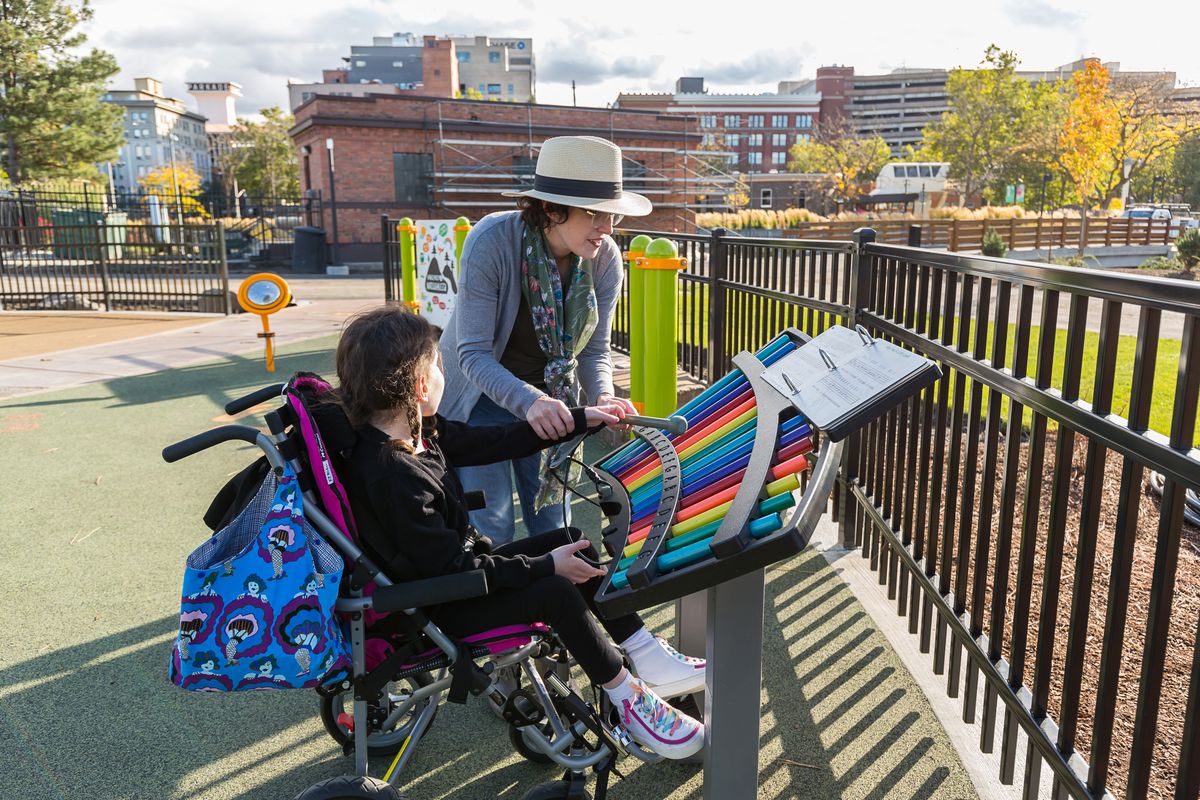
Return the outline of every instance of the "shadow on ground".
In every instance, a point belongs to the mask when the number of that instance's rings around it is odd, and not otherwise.
[[[225,401],[272,380],[253,359],[226,361],[0,403],[0,427],[20,417],[0,438],[0,463],[21,465],[0,487],[0,584],[6,588],[0,609],[0,798],[287,798],[352,766],[316,719],[316,693],[189,695],[164,680],[185,556],[207,533],[198,519],[217,488],[254,455],[238,444],[167,466],[157,455],[164,445],[212,425]],[[816,553],[807,553],[768,572],[759,798],[958,798],[975,796],[967,777],[921,694],[831,567]],[[412,800],[518,798],[535,784],[558,777],[552,769],[523,762],[512,750],[502,724],[479,702],[445,707],[403,778],[404,791]],[[647,766],[626,759],[627,778],[611,786],[612,798],[700,798],[702,777],[699,767],[669,763]],[[329,374],[332,340],[295,346],[281,356],[279,377],[301,368]],[[671,608],[660,608],[647,616],[653,629],[671,634]],[[594,510],[577,501],[577,525],[596,530]]]

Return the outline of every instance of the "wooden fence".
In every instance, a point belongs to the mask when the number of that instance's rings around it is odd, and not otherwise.
[[[1080,241],[1080,218],[1014,218],[989,220],[954,220],[950,219],[846,221],[804,223],[797,227],[781,230],[784,238],[795,239],[847,241],[857,228],[870,227],[876,231],[880,244],[908,244],[911,227],[921,226],[920,245],[929,248],[942,248],[955,252],[977,252],[981,250],[983,237],[988,228],[996,229],[1011,250],[1077,247]],[[1087,226],[1087,245],[1093,246],[1169,245],[1179,233],[1179,228],[1166,220],[1111,218],[1089,218]],[[746,230],[738,232],[753,236],[756,231]]]

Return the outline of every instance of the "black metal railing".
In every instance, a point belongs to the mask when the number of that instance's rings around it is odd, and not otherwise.
[[[232,313],[223,223],[203,225],[173,225],[113,224],[0,227],[0,307],[9,310],[133,310]]]
[[[1025,797],[1036,797],[1045,764],[1057,797],[1196,797],[1200,787],[1200,532],[1184,528],[1184,510],[1200,507],[1200,450],[1194,449],[1200,369],[1200,287],[1175,281],[880,245],[864,230],[852,243],[734,238],[719,230],[705,237],[645,232],[674,239],[690,262],[680,277],[680,366],[700,381],[711,381],[728,371],[733,352],[756,348],[788,324],[815,335],[832,323],[857,324],[941,363],[944,375],[937,384],[852,437],[833,507],[844,545],[860,548],[945,683],[948,696],[962,699],[964,720],[979,723],[981,751],[1000,750],[1000,781],[1011,785],[1023,744]],[[630,315],[624,302],[614,321],[613,347],[627,351]],[[622,231],[617,237],[623,247],[637,231]]]

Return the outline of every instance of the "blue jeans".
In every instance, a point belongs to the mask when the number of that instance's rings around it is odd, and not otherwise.
[[[484,491],[487,504],[485,508],[470,512],[470,523],[481,533],[489,537],[497,546],[511,542],[515,537],[515,518],[512,497],[514,476],[525,526],[531,536],[567,527],[570,523],[569,503],[565,512],[562,504],[551,504],[534,513],[532,507],[536,498],[541,477],[541,453],[530,456],[489,465],[456,468],[465,491]],[[472,425],[501,425],[518,421],[517,417],[499,406],[486,395],[482,395],[469,415],[468,423]]]

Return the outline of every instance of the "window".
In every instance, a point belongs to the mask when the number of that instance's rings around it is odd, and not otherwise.
[[[727,128],[736,128],[740,127],[741,121],[740,115],[725,115],[724,120],[724,126]]]
[[[749,152],[747,159],[748,163],[752,165],[760,165],[762,162],[762,152]]]
[[[763,134],[759,133],[760,134],[750,134],[746,136],[748,146],[753,147],[761,147],[763,143]]]
[[[932,177],[931,167],[928,165],[919,165],[919,171],[920,177],[924,178],[928,178]]]
[[[469,62],[471,59],[471,53],[467,51],[459,50],[456,53],[457,59],[460,63]]]
[[[699,118],[699,127],[703,129],[712,129],[717,127],[717,119],[716,115],[701,115]]]
[[[489,51],[488,56],[489,63],[500,63],[501,59],[501,53],[497,51]]]
[[[487,94],[501,94],[501,85],[497,83],[498,84],[487,84]]]
[[[773,190],[770,188],[762,188],[760,191],[760,208],[768,209],[772,208],[773,200]]]
[[[712,147],[715,143],[715,134],[707,133],[702,135],[701,147]]]
[[[781,127],[788,127],[788,115],[784,114],[772,115],[772,127],[780,128]]]
[[[764,115],[759,114],[757,115],[748,115],[748,127],[753,128],[759,128],[764,127]]]
[[[778,133],[776,134],[772,134],[771,141],[772,145],[778,147],[786,147],[787,143],[787,134],[783,133]]]
[[[636,191],[645,191],[648,187],[645,180],[646,174],[645,162],[625,158],[622,165],[623,179],[623,188],[627,190]]]
[[[795,139],[796,143],[806,142],[810,141],[811,137],[810,134],[804,133],[797,133]]]
[[[739,134],[726,134],[726,144],[728,147],[735,148],[739,146],[741,137]]]
[[[798,114],[796,117],[796,127],[804,129],[812,128],[812,114]]]
[[[397,204],[406,204],[427,205],[430,201],[430,182],[429,177],[433,170],[432,154],[420,153],[393,153],[394,181]]]
[[[478,85],[478,89],[481,93],[486,92],[486,88],[487,88],[485,83],[481,83]]]
[[[772,153],[772,165],[782,165],[786,164],[787,155],[786,151],[779,151]]]
[[[507,94],[511,95],[514,94],[514,84],[510,83],[508,84],[507,85]]]
[[[919,172],[918,167],[911,165],[906,168],[907,177],[913,177],[911,178],[919,177]]]
[[[901,178],[905,177],[905,167],[902,165],[895,165],[893,168],[894,177]]]
[[[513,156],[513,172],[516,179],[514,190],[521,191],[533,188],[533,183],[536,164],[536,158],[524,156]]]

